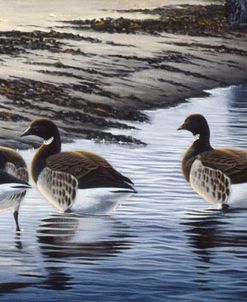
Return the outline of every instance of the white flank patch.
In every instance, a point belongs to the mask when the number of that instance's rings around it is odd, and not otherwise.
[[[134,194],[131,189],[116,188],[93,188],[91,189],[78,189],[77,192],[76,199],[72,208],[74,210],[82,214],[100,215],[104,215],[109,214],[124,200]]]
[[[11,208],[16,208],[18,207],[21,200],[20,196],[17,195],[20,193],[22,193],[26,191],[26,190],[21,184],[17,183],[9,183],[5,184],[0,184],[0,211],[2,211]]]
[[[25,190],[30,187],[25,185],[26,184],[14,183],[3,183],[5,184],[0,184],[0,195],[1,197],[1,193],[6,192],[13,192],[13,193],[25,191]]]
[[[237,184],[231,185],[231,194],[228,203],[231,209],[232,208],[247,208],[247,183],[242,183],[244,184]]]

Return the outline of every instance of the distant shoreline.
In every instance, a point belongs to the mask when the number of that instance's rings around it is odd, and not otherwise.
[[[140,144],[144,143],[131,137],[112,135],[110,128],[128,129],[128,121],[146,122],[148,118],[142,110],[174,106],[189,98],[204,95],[204,90],[247,82],[247,34],[245,29],[230,29],[225,20],[223,5],[183,5],[178,8],[170,6],[138,11],[144,13],[160,15],[158,20],[138,20],[121,18],[115,19],[110,18],[95,20],[76,20],[66,21],[52,30],[25,32],[16,31],[0,32],[0,59],[5,67],[6,75],[0,74],[0,92],[1,98],[0,129],[4,126],[5,130],[0,130],[0,143],[17,148],[28,148],[36,143],[19,138],[19,133],[35,116],[45,116],[53,119],[62,130],[63,141],[70,141],[75,138],[85,138],[116,143],[120,141],[129,144]]]

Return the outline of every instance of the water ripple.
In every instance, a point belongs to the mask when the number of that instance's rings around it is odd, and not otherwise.
[[[247,148],[246,137],[246,123],[247,103],[245,98],[247,87],[241,86],[214,90],[209,97],[202,99],[195,99],[178,107],[148,113],[152,120],[151,124],[137,125],[141,130],[133,134],[148,144],[147,148],[97,144],[92,141],[81,140],[73,144],[64,145],[64,150],[77,149],[87,149],[103,155],[120,171],[133,179],[138,193],[122,204],[112,216],[93,217],[73,214],[60,215],[42,198],[37,190],[33,189],[27,195],[20,208],[20,223],[23,230],[19,235],[14,234],[12,213],[0,213],[0,244],[0,266],[2,273],[0,281],[0,291],[1,301],[9,301],[18,294],[18,301],[27,301],[31,300],[46,301],[49,294],[49,301],[61,301],[61,291],[63,300],[69,299],[75,301],[189,301],[246,301],[247,239],[246,231],[247,211],[219,211],[213,209],[193,192],[181,175],[181,158],[192,140],[190,133],[175,131],[190,112],[199,112],[206,115],[211,126],[213,145]],[[28,162],[32,159],[33,151],[21,152]]]

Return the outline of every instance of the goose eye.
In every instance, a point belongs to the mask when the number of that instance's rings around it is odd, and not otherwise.
[[[38,126],[34,126],[33,128],[32,126],[32,132],[36,132],[34,133],[38,132],[38,128],[39,130]]]

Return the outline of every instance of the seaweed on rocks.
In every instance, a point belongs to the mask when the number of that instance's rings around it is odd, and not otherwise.
[[[131,19],[122,17],[118,18],[109,18],[111,17],[97,19],[64,21],[64,23],[70,24],[77,27],[77,29],[103,31],[114,33],[114,32],[121,33],[133,33],[138,32],[153,33],[158,33],[163,31],[175,33],[195,35],[215,35],[224,31],[228,31],[229,27],[225,17],[225,9],[224,5],[208,5],[204,6],[200,5],[181,5],[179,6],[168,6],[152,9],[141,9],[137,10],[133,9],[127,10],[118,10],[118,12],[124,13],[128,12],[129,13],[140,12],[144,14],[149,14],[158,15],[159,19]]]
[[[0,94],[5,96],[6,98],[4,103],[14,105],[17,113],[14,114],[7,111],[0,112],[0,123],[7,120],[18,121],[30,121],[32,118],[32,113],[35,109],[39,116],[44,116],[50,118],[65,128],[65,136],[71,133],[73,137],[82,138],[89,138],[117,143],[118,139],[125,143],[138,144],[144,143],[128,136],[121,135],[121,136],[111,134],[107,131],[102,134],[104,129],[116,128],[121,129],[135,129],[135,127],[118,121],[122,116],[122,120],[140,121],[147,120],[146,116],[140,112],[121,108],[115,108],[106,104],[92,104],[86,100],[70,95],[68,92],[69,85],[57,85],[28,79],[18,78],[10,80],[0,79]],[[72,86],[71,89],[79,89]],[[65,121],[66,126],[63,125]]]

